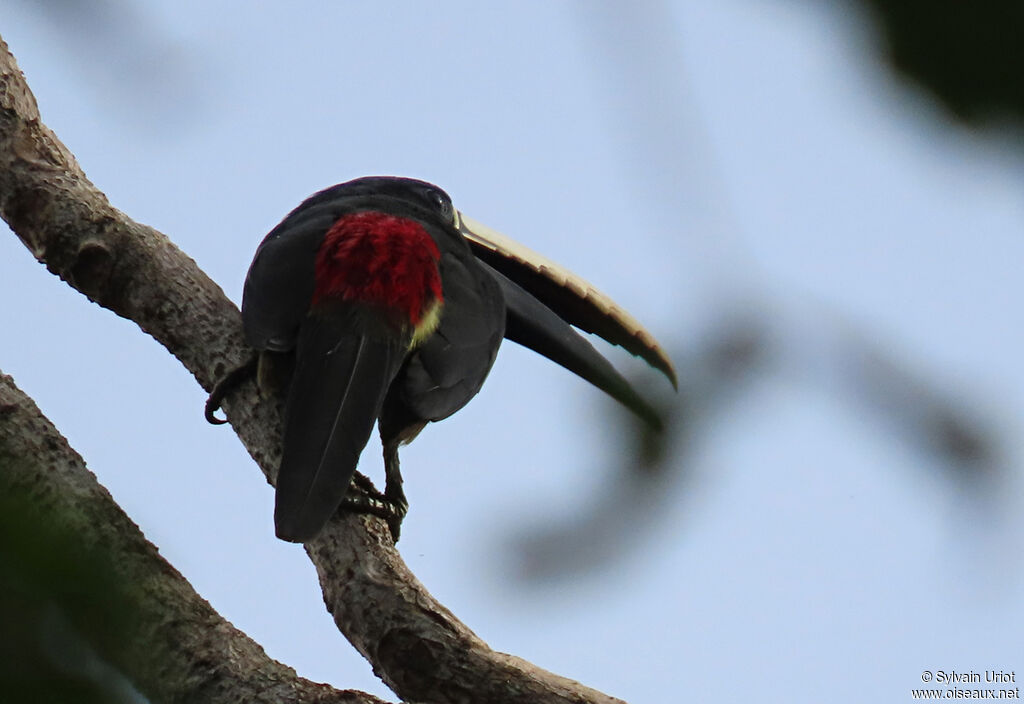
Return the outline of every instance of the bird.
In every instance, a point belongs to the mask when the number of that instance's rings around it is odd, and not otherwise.
[[[245,340],[257,353],[254,364],[259,388],[283,401],[283,448],[276,481],[274,520],[277,538],[298,543],[312,540],[340,507],[386,517],[395,542],[409,505],[402,486],[398,450],[431,423],[441,421],[463,408],[482,388],[504,338],[520,343],[584,378],[629,408],[654,428],[661,428],[661,416],[574,327],[596,334],[643,358],[677,385],[673,364],[656,340],[623,309],[578,276],[456,210],[446,191],[422,180],[390,176],[368,176],[341,183],[314,194],[289,213],[259,244],[245,280],[241,311]],[[382,495],[354,470],[376,424],[382,441],[386,484]],[[207,402],[207,419],[214,423],[213,413],[237,379],[238,374],[223,379]]]

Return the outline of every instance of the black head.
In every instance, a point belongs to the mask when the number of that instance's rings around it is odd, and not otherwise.
[[[297,221],[320,216],[328,212],[333,215],[335,211],[350,211],[365,208],[379,210],[397,215],[411,216],[429,222],[458,227],[458,215],[448,194],[436,185],[416,179],[386,176],[368,176],[341,183],[316,193],[301,204],[284,219],[282,225],[294,225]]]

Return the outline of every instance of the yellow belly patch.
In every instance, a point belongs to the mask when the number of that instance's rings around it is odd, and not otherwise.
[[[410,350],[419,346],[436,331],[441,319],[443,304],[440,300],[434,299],[421,318],[420,322],[415,326],[409,348]]]

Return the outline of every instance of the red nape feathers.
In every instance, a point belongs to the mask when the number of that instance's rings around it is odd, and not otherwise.
[[[422,226],[416,221],[373,211],[363,211],[342,217],[329,229],[316,255],[315,268],[315,284],[312,303],[316,305],[330,298],[376,304],[401,312],[412,326],[416,326],[432,303],[443,301],[440,273],[437,264],[441,256],[437,245]]]

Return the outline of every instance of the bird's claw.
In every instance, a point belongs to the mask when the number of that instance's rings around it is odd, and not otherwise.
[[[353,478],[352,485],[343,500],[341,506],[349,512],[372,515],[387,521],[394,543],[398,542],[400,535],[401,524],[408,510],[408,504],[403,495],[399,500],[380,492],[374,487],[368,478],[361,474],[356,473]]]
[[[387,519],[388,525],[394,541],[397,543],[400,535],[401,524],[408,511],[409,505],[400,484],[396,491],[393,484],[389,482],[384,493],[384,497],[390,506],[394,508],[395,512],[394,516]]]
[[[216,413],[226,396],[233,391],[245,380],[255,374],[258,358],[254,355],[242,365],[232,370],[216,383],[209,396],[205,405],[204,414],[206,419],[210,424],[219,425],[227,423],[227,419],[217,418]]]

